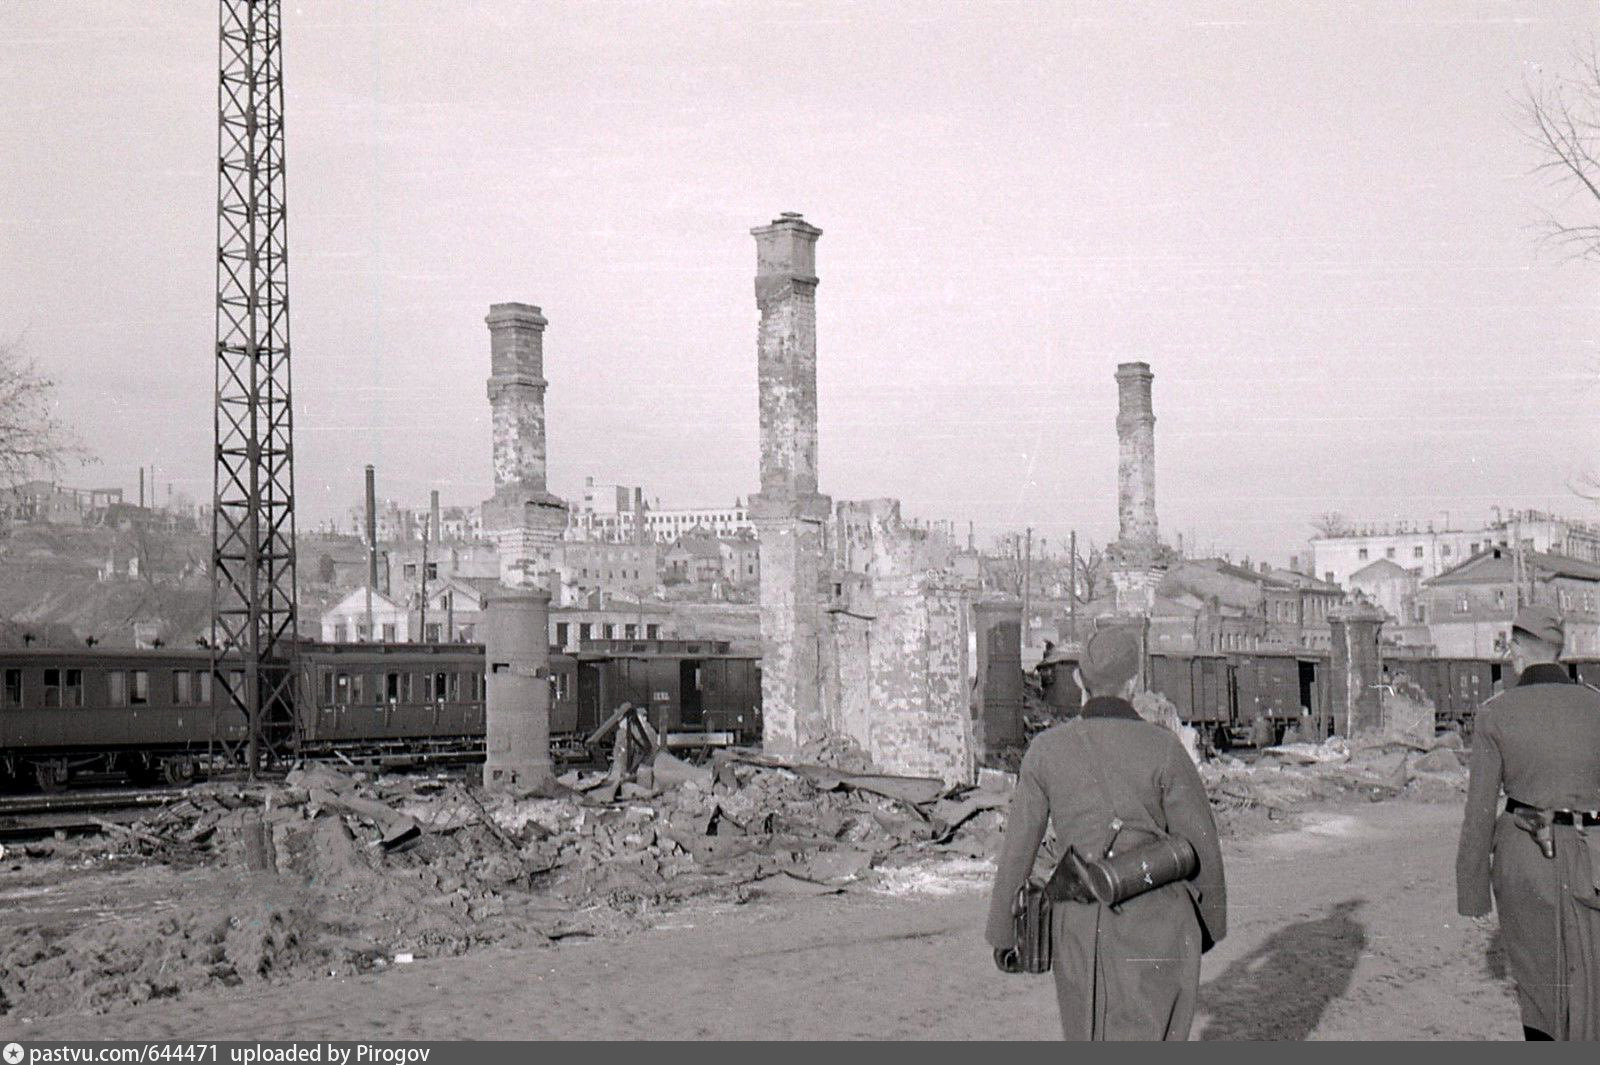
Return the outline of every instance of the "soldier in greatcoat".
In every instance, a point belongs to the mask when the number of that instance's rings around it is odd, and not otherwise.
[[[1143,720],[1129,701],[1135,687],[1140,651],[1136,637],[1123,629],[1106,629],[1089,639],[1075,676],[1085,696],[1081,717],[1053,727],[1034,739],[1025,753],[1009,812],[985,935],[1005,970],[1004,952],[1014,944],[1012,901],[1029,876],[1048,823],[1053,823],[1058,851],[1071,847],[1093,859],[1103,855],[1120,819],[1124,839],[1163,832],[1188,840],[1199,859],[1196,875],[1146,892],[1112,909],[1092,901],[1060,901],[1054,906],[1052,966],[1064,1035],[1068,1039],[1187,1039],[1194,1014],[1202,949],[1226,934],[1226,912],[1223,868],[1215,823],[1198,771],[1173,732]]]
[[[1518,681],[1477,712],[1471,744],[1470,782],[1457,859],[1458,910],[1464,916],[1482,918],[1494,903],[1510,968],[1516,983],[1526,1039],[1600,1040],[1600,692],[1572,681],[1557,660],[1565,641],[1562,619],[1547,606],[1520,609],[1512,627],[1511,654]]]

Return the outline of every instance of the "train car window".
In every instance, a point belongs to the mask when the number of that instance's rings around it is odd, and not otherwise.
[[[81,669],[69,668],[63,670],[62,703],[63,707],[79,708],[84,706],[83,678]]]
[[[373,693],[374,703],[375,706],[381,706],[385,704],[386,700],[386,693],[385,678],[383,674],[374,674],[371,678],[371,689]]]
[[[127,675],[125,671],[114,670],[107,673],[108,693],[108,701],[110,706],[128,706]]]
[[[15,708],[22,706],[23,692],[22,670],[18,668],[11,668],[4,671],[4,686],[3,690],[5,706]]]
[[[385,686],[384,690],[387,701],[392,702],[400,702],[401,692],[400,674],[396,672],[388,672],[385,677]]]
[[[365,676],[361,674],[352,674],[348,676],[349,684],[348,692],[349,696],[348,702],[352,705],[357,705],[364,702],[365,690]]]
[[[332,705],[335,701],[335,686],[333,670],[323,669],[319,671],[323,706]]]
[[[401,674],[401,700],[408,704],[415,702],[415,689],[414,684],[415,678],[415,674],[409,672]]]
[[[42,705],[46,708],[59,708],[61,704],[61,670],[56,668],[48,668],[43,671],[43,698]]]
[[[461,700],[460,683],[461,674],[453,672],[445,675],[447,679],[448,689],[447,699],[452,702],[458,702]]]
[[[176,705],[190,705],[192,693],[191,684],[192,678],[188,670],[174,670],[173,675],[173,700]]]
[[[442,672],[437,672],[432,675],[431,689],[429,693],[429,701],[443,701],[446,697],[446,674]]]
[[[212,702],[212,676],[210,670],[197,670],[192,672],[194,677],[194,687],[197,697],[197,705],[210,706]]]
[[[333,701],[342,704],[349,704],[351,694],[351,679],[349,674],[341,672],[336,675],[336,694]]]
[[[130,672],[130,686],[129,697],[130,705],[147,705],[149,701],[149,672],[145,670],[135,670]]]

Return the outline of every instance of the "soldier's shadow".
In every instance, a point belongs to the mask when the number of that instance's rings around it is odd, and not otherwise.
[[[1198,1038],[1205,1040],[1303,1040],[1315,1029],[1330,1003],[1347,991],[1356,965],[1368,942],[1365,928],[1354,916],[1365,900],[1354,899],[1335,904],[1324,917],[1294,923],[1276,932],[1256,950],[1230,964],[1227,969],[1200,989],[1199,1010],[1209,1016]]]

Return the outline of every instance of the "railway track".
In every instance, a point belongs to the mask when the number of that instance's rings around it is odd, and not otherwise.
[[[146,812],[182,800],[188,789],[180,786],[148,789],[108,789],[89,791],[0,797],[0,841],[39,839],[61,833],[79,835],[99,833],[105,822],[132,821]]]

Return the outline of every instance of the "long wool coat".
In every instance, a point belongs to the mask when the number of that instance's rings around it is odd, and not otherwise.
[[[1124,823],[1121,846],[1137,841],[1139,834],[1159,829],[1188,840],[1200,860],[1195,877],[1144,893],[1112,910],[1097,903],[1057,902],[1053,922],[1053,974],[1066,1039],[1187,1039],[1194,1012],[1203,940],[1220,941],[1226,932],[1225,883],[1216,827],[1199,775],[1174,733],[1142,720],[1130,704],[1120,699],[1094,698],[1085,705],[1082,717],[1052,728],[1034,739],[1026,752],[1010,807],[986,932],[989,943],[998,949],[1013,945],[1012,902],[1031,872],[1048,823],[1053,823],[1060,853],[1070,844],[1091,859],[1103,855],[1116,817]]]
[[[1545,859],[1531,834],[1518,827],[1512,815],[1500,812],[1499,795],[1542,809],[1600,810],[1600,692],[1570,681],[1561,666],[1540,663],[1525,670],[1517,684],[1479,711],[1474,726],[1469,788],[1457,859],[1458,910],[1467,917],[1488,914],[1493,897],[1510,968],[1517,985],[1523,1024],[1560,1039],[1600,1040],[1600,828],[1554,827],[1555,859]]]

